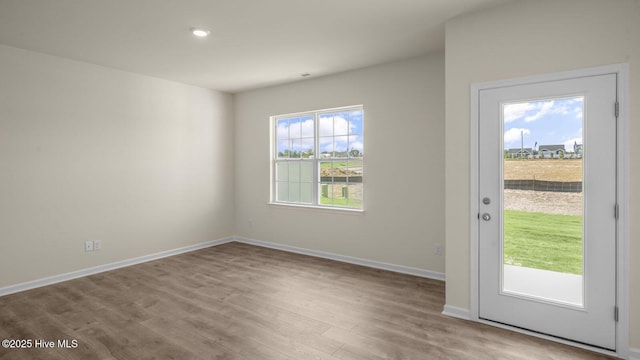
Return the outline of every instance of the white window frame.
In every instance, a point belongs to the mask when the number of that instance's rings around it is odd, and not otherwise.
[[[333,158],[324,159],[320,157],[320,145],[319,122],[320,116],[324,114],[345,111],[361,111],[363,115],[362,132],[357,135],[361,135],[364,143],[364,109],[363,105],[349,106],[334,108],[293,113],[271,116],[269,124],[270,130],[270,204],[297,207],[337,210],[352,212],[364,212],[364,174],[362,184],[363,189],[362,202],[362,206],[358,208],[329,204],[321,204],[319,190],[321,184],[321,180],[319,171],[321,162],[332,161],[347,161],[351,158]],[[277,121],[279,120],[305,116],[312,116],[314,124],[314,156],[311,158],[298,158],[290,160],[278,159]],[[277,200],[277,163],[288,161],[303,162],[308,162],[312,163],[313,174],[312,189],[312,201],[310,204],[298,202],[280,201]],[[364,169],[364,155],[356,160],[361,162]]]

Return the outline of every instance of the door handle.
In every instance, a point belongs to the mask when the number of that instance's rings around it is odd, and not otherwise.
[[[491,218],[490,214],[486,213],[485,212],[482,216],[482,219],[486,221],[489,221]]]

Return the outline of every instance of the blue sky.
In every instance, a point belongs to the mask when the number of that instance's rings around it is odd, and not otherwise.
[[[567,151],[573,151],[574,143],[582,144],[583,118],[584,97],[579,97],[511,103],[503,105],[504,125],[504,149],[521,147],[521,131],[524,135],[524,148],[534,148],[535,142],[539,145],[559,145],[564,144]]]
[[[356,149],[363,152],[363,112],[359,110],[355,111],[348,111],[320,114],[318,128],[319,134],[320,152],[346,151]],[[277,125],[278,152],[288,149],[295,151],[306,151],[313,148],[314,140],[314,124],[313,115],[304,116],[278,120]]]
[[[319,118],[319,139],[321,152],[344,151],[355,149],[363,152],[363,138],[362,134],[363,120],[363,111],[350,111],[348,112],[341,112],[329,114],[322,114]]]

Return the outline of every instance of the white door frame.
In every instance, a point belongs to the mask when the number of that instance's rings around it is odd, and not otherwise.
[[[505,328],[543,338],[607,354],[612,354],[624,358],[629,357],[629,291],[628,223],[629,169],[629,138],[628,134],[629,124],[629,64],[616,64],[605,66],[519,78],[470,84],[470,195],[469,199],[470,219],[470,318],[474,321]],[[619,208],[619,218],[616,226],[617,238],[617,259],[616,294],[619,318],[616,327],[616,353],[520,329],[479,319],[479,253],[478,249],[479,235],[479,189],[478,185],[479,175],[479,92],[486,89],[568,79],[605,74],[617,74],[617,88],[619,107],[617,127],[617,201]]]

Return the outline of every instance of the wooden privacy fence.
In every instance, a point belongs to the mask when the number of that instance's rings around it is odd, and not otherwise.
[[[545,180],[504,180],[504,189],[521,190],[546,191],[551,192],[575,192],[577,193],[582,192],[582,181],[574,182],[544,181]]]

